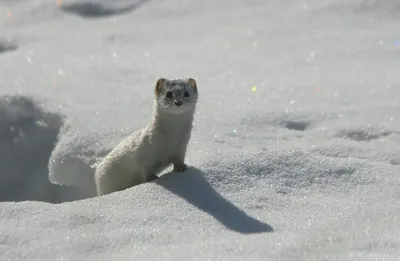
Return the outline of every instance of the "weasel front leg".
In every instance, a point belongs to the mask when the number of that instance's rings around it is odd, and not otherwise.
[[[186,150],[182,150],[175,156],[172,162],[174,167],[173,171],[176,172],[183,172],[187,169],[187,165],[184,162],[185,158]]]
[[[149,182],[159,178],[156,174],[153,173],[151,174],[150,175],[146,177],[146,182]]]

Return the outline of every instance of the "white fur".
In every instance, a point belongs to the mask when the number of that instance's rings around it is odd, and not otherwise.
[[[103,160],[97,167],[95,175],[95,179],[98,195],[103,195],[122,190],[157,178],[156,174],[172,164],[176,170],[183,171],[185,167],[184,161],[188,142],[190,138],[192,127],[193,117],[195,110],[197,98],[197,93],[190,92],[194,96],[192,102],[186,103],[179,107],[174,106],[166,107],[160,106],[157,95],[154,102],[154,110],[152,119],[145,129],[133,133],[116,146]]]

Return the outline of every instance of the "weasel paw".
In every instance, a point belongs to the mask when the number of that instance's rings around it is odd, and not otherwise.
[[[183,172],[187,169],[187,165],[185,164],[177,166],[176,167],[175,165],[173,171],[176,172]]]

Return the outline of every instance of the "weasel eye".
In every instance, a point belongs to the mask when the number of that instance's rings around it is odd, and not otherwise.
[[[188,91],[185,91],[184,96],[186,97],[190,97],[190,95]]]
[[[171,98],[172,96],[172,92],[170,91],[169,90],[166,94],[166,95],[167,98]]]

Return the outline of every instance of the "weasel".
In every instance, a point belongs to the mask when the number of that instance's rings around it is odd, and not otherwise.
[[[133,133],[116,146],[100,163],[96,169],[95,176],[96,187],[98,196],[126,189],[142,183],[148,182],[158,178],[156,174],[168,167],[172,165],[175,172],[184,172],[187,168],[185,161],[185,156],[192,129],[192,124],[198,97],[198,91],[196,82],[193,78],[168,80],[169,79],[161,78],[156,82],[153,106],[153,114],[148,126]]]

